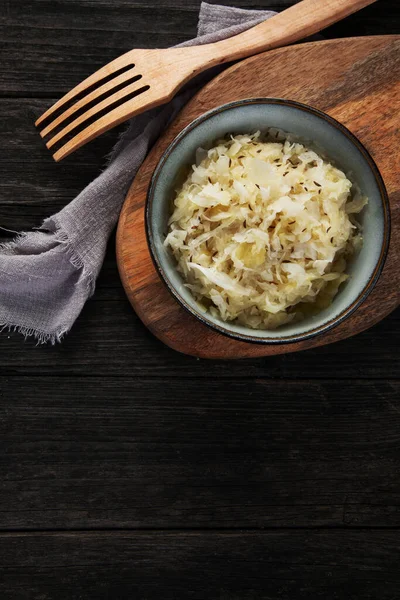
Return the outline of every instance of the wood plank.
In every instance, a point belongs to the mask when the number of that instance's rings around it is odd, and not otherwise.
[[[329,531],[302,531],[223,533],[214,532],[170,533],[105,532],[89,533],[4,534],[0,536],[0,591],[7,600],[41,599],[78,600],[84,598],[130,600],[174,600],[178,599],[207,600],[281,600],[297,599],[330,600],[341,598],[348,600],[392,600],[398,597],[400,578],[398,563],[400,544],[398,532],[366,531]]]
[[[389,379],[398,378],[400,370],[400,355],[398,351],[398,334],[400,327],[400,313],[399,309],[371,329],[352,338],[321,348],[287,355],[264,358],[242,360],[237,362],[200,360],[180,354],[164,346],[143,325],[130,306],[118,277],[112,240],[97,286],[95,294],[88,302],[74,326],[62,343],[55,346],[37,346],[33,340],[24,341],[20,334],[3,331],[0,335],[0,356],[4,357],[0,365],[0,375],[47,375],[64,374],[69,377],[85,375],[91,377],[100,373],[112,377],[131,376],[188,378],[193,376],[206,378],[258,377],[291,379],[302,378],[364,378]]]
[[[131,2],[123,0],[6,0],[5,9],[0,17],[0,38],[2,42],[0,50],[0,94],[9,95],[61,96],[96,69],[133,47],[164,47],[178,43],[195,35],[200,0],[162,0],[156,3],[150,0],[138,0]],[[380,0],[377,4],[369,7],[327,30],[326,37],[339,37],[370,34],[397,33],[396,19],[400,16],[399,4],[390,0]],[[280,10],[296,2],[294,0],[269,0],[265,2],[249,0],[234,0],[237,7]]]
[[[68,203],[89,183],[98,175],[105,164],[105,157],[115,143],[121,128],[102,136],[92,144],[88,145],[78,154],[59,165],[55,163],[34,126],[35,121],[48,105],[48,101],[35,99],[0,99],[0,226],[17,231],[29,229],[40,224],[48,216],[57,212]]]
[[[223,384],[215,377],[208,380],[173,378],[115,378],[94,376],[90,378],[24,377],[0,377],[0,420],[3,451],[0,458],[0,478],[3,484],[0,499],[0,529],[5,530],[68,528],[199,528],[359,526],[400,527],[400,482],[398,476],[400,428],[400,382],[356,381],[304,381],[232,380]]]

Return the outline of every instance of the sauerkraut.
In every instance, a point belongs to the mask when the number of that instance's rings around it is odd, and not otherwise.
[[[360,228],[353,216],[363,208],[367,201],[344,173],[313,150],[280,131],[271,129],[263,136],[259,134],[230,136],[220,140],[209,150],[198,149],[196,161],[183,185],[176,191],[165,244],[173,253],[179,270],[201,309],[225,321],[236,321],[251,328],[272,329],[314,313],[329,305],[343,282],[347,279],[346,269],[347,261],[362,244]]]

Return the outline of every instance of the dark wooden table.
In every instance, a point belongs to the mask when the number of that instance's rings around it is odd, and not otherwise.
[[[42,348],[14,333],[0,334],[1,485],[0,490],[0,600],[151,599],[245,600],[313,598],[397,600],[400,596],[400,446],[399,311],[360,336],[328,347],[298,354],[235,363],[202,361],[174,353],[151,336],[131,310],[118,279],[112,239],[96,292],[62,345]],[[195,35],[199,0],[0,0],[0,225],[13,231],[31,228],[69,202],[100,170],[118,132],[107,134],[57,166],[45,149],[32,123],[47,106],[95,69],[133,46],[168,46]],[[326,31],[328,37],[399,32],[399,0],[383,0]],[[292,1],[235,0],[241,7],[281,9]]]

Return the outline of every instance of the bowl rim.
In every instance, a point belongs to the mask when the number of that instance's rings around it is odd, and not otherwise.
[[[309,105],[290,99],[267,97],[256,97],[232,101],[214,108],[200,115],[183,128],[163,152],[154,170],[146,196],[145,215],[145,229],[148,246],[153,263],[160,278],[171,294],[185,310],[207,327],[232,339],[249,343],[278,345],[302,342],[328,332],[342,323],[356,311],[367,298],[376,284],[382,272],[387,256],[390,242],[391,226],[390,204],[386,187],[379,169],[371,155],[359,139],[341,123],[329,115],[318,109]],[[185,301],[171,282],[158,257],[151,227],[154,192],[160,174],[171,153],[188,134],[199,125],[215,115],[235,108],[254,104],[268,104],[288,106],[310,113],[332,125],[348,138],[351,143],[359,150],[367,162],[378,186],[384,215],[383,224],[383,240],[380,254],[370,278],[366,284],[351,304],[335,317],[316,327],[305,332],[274,338],[265,336],[259,337],[249,334],[236,332],[210,320],[202,312],[198,311]]]

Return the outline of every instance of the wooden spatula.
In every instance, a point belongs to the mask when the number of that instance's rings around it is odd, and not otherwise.
[[[257,54],[263,51],[292,43],[316,33],[324,28],[370,4],[376,0],[304,0],[270,19],[238,35],[219,42],[200,46],[165,49],[133,49],[108,64],[83,81],[57,102],[35,122],[41,130],[40,135],[47,138],[47,148],[59,147],[53,155],[57,162],[99,135],[139,113],[167,102],[173,97],[182,85],[199,73],[213,66]]]

